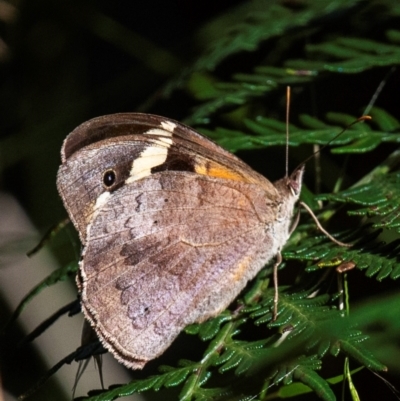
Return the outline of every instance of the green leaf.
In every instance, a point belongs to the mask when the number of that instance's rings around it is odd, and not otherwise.
[[[215,318],[211,319],[200,326],[199,335],[200,337],[203,341],[212,339],[218,332],[220,328],[221,324],[231,319],[231,314],[228,311],[224,312]]]
[[[301,121],[307,128],[301,128],[291,124],[289,142],[290,146],[298,146],[304,144],[317,144],[324,145],[328,143],[332,146],[342,145],[331,150],[333,154],[365,153],[373,150],[383,143],[400,143],[400,133],[395,130],[396,119],[387,113],[383,115],[378,108],[377,112],[379,116],[376,122],[380,129],[374,131],[367,122],[360,122],[348,128],[338,138],[337,136],[341,131],[341,127],[346,128],[350,124],[355,122],[359,117],[341,113],[328,113],[327,120],[336,125],[331,125],[306,115],[299,116]],[[219,127],[214,130],[202,129],[203,133],[216,141],[222,146],[233,152],[244,150],[263,148],[275,145],[286,145],[286,127],[284,123],[268,118],[258,117],[253,120],[245,118],[244,123],[250,133]],[[389,127],[395,131],[388,132],[383,129]],[[371,114],[375,114],[375,109],[372,109]]]
[[[376,228],[386,228],[390,229],[394,228],[398,232],[400,232],[400,173],[396,172],[382,176],[377,176],[368,183],[334,194],[327,194],[318,196],[317,199],[324,200],[329,200],[338,202],[364,206],[350,212],[348,214],[374,217],[379,220],[372,225]]]
[[[199,381],[198,373],[194,373],[187,379],[179,395],[179,400],[184,401],[191,399],[193,393]]]
[[[373,354],[368,350],[359,344],[349,340],[345,341],[342,340],[340,343],[340,346],[343,352],[350,356],[362,364],[362,365],[367,367],[372,370],[379,371],[387,371],[387,367],[375,358]]]
[[[301,381],[303,383],[312,388],[315,393],[322,399],[326,401],[335,401],[336,398],[333,392],[325,380],[318,375],[315,371],[305,368],[300,367],[295,370],[294,374],[294,378]]]

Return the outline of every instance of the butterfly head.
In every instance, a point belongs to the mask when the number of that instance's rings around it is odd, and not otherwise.
[[[285,177],[286,181],[287,180],[286,184],[289,190],[294,197],[298,198],[301,191],[302,181],[303,176],[305,168],[305,164],[303,164],[299,166],[299,167],[295,169],[289,177]]]
[[[304,165],[302,165],[298,168],[296,168],[290,176],[287,176],[275,182],[274,185],[278,191],[280,195],[281,200],[281,204],[278,212],[277,221],[287,222],[289,224],[291,216],[293,215],[293,211],[295,204],[299,198],[301,190],[302,184],[302,180],[304,172]]]

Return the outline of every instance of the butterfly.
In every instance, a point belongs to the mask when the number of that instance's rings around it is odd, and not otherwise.
[[[106,348],[122,363],[131,369],[141,369],[149,361],[162,354],[187,324],[205,321],[226,309],[251,279],[276,255],[279,260],[281,250],[289,238],[294,208],[300,193],[304,168],[297,168],[292,174],[272,183],[235,156],[184,124],[161,116],[137,113],[125,113],[102,116],[85,122],[69,134],[63,144],[61,153],[62,161],[57,178],[57,187],[66,209],[79,234],[83,247],[77,279],[83,313]]]

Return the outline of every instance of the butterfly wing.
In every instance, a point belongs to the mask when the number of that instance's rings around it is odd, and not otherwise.
[[[59,171],[57,185],[70,216],[78,230],[84,246],[78,280],[83,310],[105,346],[125,365],[132,368],[141,368],[148,361],[161,354],[187,324],[204,320],[225,309],[245,285],[280,248],[282,241],[281,233],[287,236],[289,220],[286,210],[291,214],[293,206],[283,201],[282,194],[276,187],[236,157],[189,128],[175,121],[156,116],[132,113],[100,117],[83,124],[73,131],[65,140],[62,151],[63,163]]]
[[[263,192],[256,185],[179,172],[162,172],[125,186],[111,197],[98,214],[92,224],[81,264],[82,308],[104,344],[122,362],[130,368],[141,368],[148,361],[161,354],[187,324],[207,319],[226,308],[246,284],[276,251],[273,239],[266,229],[265,219],[268,213]]]
[[[257,173],[235,156],[186,126],[175,121],[152,115],[136,113],[127,113],[98,117],[82,124],[69,134],[64,142],[61,154],[63,162],[59,170],[57,181],[57,187],[72,220],[80,235],[81,240],[85,245],[87,228],[104,198],[99,197],[104,193],[116,191],[128,181],[137,180],[159,171],[179,171],[192,172],[197,174],[253,183],[261,186],[274,197],[277,197],[277,189],[266,179]],[[103,185],[103,174],[112,169],[116,175],[116,180],[110,189]]]

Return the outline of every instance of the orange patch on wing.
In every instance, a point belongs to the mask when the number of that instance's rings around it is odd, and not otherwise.
[[[211,176],[218,178],[229,179],[239,181],[244,181],[243,177],[235,172],[220,165],[216,163],[210,162],[201,162],[195,165],[195,169],[196,173],[203,175]]]
[[[249,266],[250,260],[250,258],[249,257],[245,257],[242,261],[240,261],[235,269],[234,276],[234,281],[240,281],[247,271]]]

